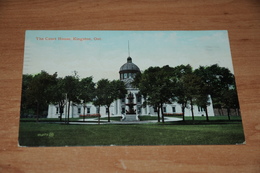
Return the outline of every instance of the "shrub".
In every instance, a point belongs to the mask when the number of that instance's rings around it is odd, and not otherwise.
[[[102,116],[98,113],[96,114],[92,114],[80,115],[80,117],[100,117]]]
[[[164,116],[183,116],[183,113],[164,113]]]

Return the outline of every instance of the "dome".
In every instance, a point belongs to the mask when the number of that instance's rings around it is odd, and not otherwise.
[[[140,72],[140,70],[138,66],[133,63],[132,62],[132,58],[130,57],[127,58],[127,63],[126,63],[123,65],[121,67],[119,72],[125,71]]]

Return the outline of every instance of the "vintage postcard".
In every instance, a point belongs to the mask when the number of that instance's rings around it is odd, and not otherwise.
[[[25,36],[24,62],[22,88],[19,137],[19,146],[33,147],[40,146],[108,146],[151,145],[228,145],[244,144],[245,140],[237,92],[228,36],[228,32],[224,30],[198,31],[84,31],[62,30],[27,30]]]

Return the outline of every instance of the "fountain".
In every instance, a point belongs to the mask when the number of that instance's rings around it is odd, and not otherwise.
[[[126,114],[122,120],[123,121],[139,121],[138,115],[136,114],[136,110],[134,110],[134,106],[137,105],[133,102],[134,98],[134,95],[130,92],[127,97],[128,103],[126,104],[125,105],[129,107],[129,108],[128,112],[126,109]]]

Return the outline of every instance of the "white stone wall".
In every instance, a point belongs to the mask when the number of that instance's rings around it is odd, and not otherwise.
[[[111,104],[110,109],[110,115],[113,116],[121,116],[122,114],[122,105],[121,99],[118,99]],[[77,118],[84,113],[84,108],[82,104],[74,105],[71,104],[70,109],[70,118]],[[181,105],[177,103],[174,103],[170,104],[165,104],[164,106],[166,110],[165,114],[166,113],[182,113],[181,106]],[[60,114],[59,113],[57,114],[57,110],[58,105],[49,105],[48,110],[48,118],[58,118]],[[141,107],[141,115],[157,115],[157,112],[154,111],[153,107],[149,106],[144,107],[146,108]],[[90,114],[95,114],[97,113],[97,109],[92,103],[88,103],[85,110],[85,114],[87,114],[87,108],[90,108]],[[198,107],[195,105],[193,108],[194,112],[194,116],[200,116],[204,115],[205,117],[205,111],[199,111]],[[211,100],[211,98],[210,97],[210,103],[211,103],[207,108],[209,117],[210,116],[214,116],[214,112]],[[101,117],[107,117],[106,108],[107,107],[103,106],[101,108],[100,106],[100,111]],[[185,116],[192,116],[191,110],[190,106],[185,109]],[[133,90],[131,91],[134,95],[134,103],[136,103],[137,102],[135,94],[139,93],[138,92],[137,90]],[[138,112],[137,105],[133,107],[137,113],[137,110]],[[62,116],[63,117],[64,117],[66,113],[65,109],[64,107],[64,112]],[[125,99],[125,103],[129,103],[127,99]],[[175,107],[175,112],[173,112],[173,107]],[[128,108],[128,106],[125,106],[126,111]],[[80,108],[80,113],[78,112],[78,108]],[[142,97],[142,102],[144,102],[144,100]]]

